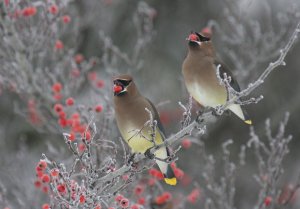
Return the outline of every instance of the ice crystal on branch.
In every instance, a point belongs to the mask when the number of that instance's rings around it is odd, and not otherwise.
[[[82,55],[75,52],[79,48],[78,41],[80,27],[76,17],[68,13],[69,1],[63,1],[59,2],[51,1],[46,3],[39,1],[28,2],[14,1],[0,9],[3,14],[0,18],[0,29],[3,39],[0,44],[0,63],[2,67],[0,74],[0,82],[3,87],[18,95],[20,99],[15,102],[15,111],[25,117],[32,123],[34,127],[41,131],[54,132],[58,132],[60,126],[57,126],[55,112],[51,109],[55,103],[62,103],[70,97],[78,95],[84,84],[89,82],[94,88],[88,92],[102,96],[102,101],[107,103],[108,106],[112,104],[107,100],[109,92],[103,93],[105,88],[103,79],[98,79],[94,70],[100,66],[104,69],[102,75],[104,78],[111,75],[111,65],[114,63],[121,63],[125,61],[130,69],[140,69],[143,65],[141,53],[150,42],[153,36],[153,21],[155,17],[155,10],[144,2],[139,2],[133,21],[136,28],[137,40],[133,51],[129,58],[126,53],[121,52],[118,47],[110,44],[109,37],[103,38],[104,46],[99,64],[95,58],[87,59]],[[114,73],[121,71],[120,65],[114,67]],[[98,112],[102,111],[101,107],[99,106],[94,108]],[[69,98],[67,103],[68,107],[72,103]]]
[[[220,23],[213,20],[208,22],[208,28],[212,28],[215,33],[214,37],[222,43],[222,48],[219,48],[220,56],[224,58],[234,69],[234,73],[238,75],[240,81],[249,81],[249,79],[253,79],[257,74],[256,68],[260,67],[275,57],[280,53],[278,49],[284,47],[287,39],[292,32],[295,25],[298,21],[300,16],[299,10],[299,6],[296,2],[289,6],[281,1],[280,11],[272,12],[274,10],[279,10],[278,8],[274,8],[272,1],[250,1],[225,0],[223,7],[223,19]],[[255,16],[248,13],[254,13],[259,7],[263,8],[263,17],[266,23],[262,24]]]

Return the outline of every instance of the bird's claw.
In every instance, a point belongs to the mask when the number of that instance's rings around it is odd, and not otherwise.
[[[231,111],[229,110],[225,110],[224,113],[225,116],[231,116]]]
[[[155,157],[156,156],[152,153],[151,152],[152,147],[148,149],[147,149],[145,153],[143,154],[150,159],[154,159]]]
[[[196,121],[197,123],[201,123],[205,120],[202,118],[201,117],[203,114],[204,113],[209,109],[206,107],[205,107],[204,108],[197,111],[196,114],[197,115],[196,117]]]
[[[211,111],[213,116],[218,117],[219,117],[223,114],[223,110],[222,112],[219,106],[218,106],[214,108],[212,106],[210,109]]]
[[[127,160],[128,165],[133,165],[134,163],[135,153],[134,153],[130,155],[128,161]]]

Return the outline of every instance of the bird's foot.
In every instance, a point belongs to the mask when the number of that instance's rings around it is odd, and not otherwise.
[[[216,108],[210,107],[210,108],[213,116],[217,117],[221,116],[224,112],[224,110],[223,110],[221,105],[219,106],[214,107]]]
[[[199,124],[203,122],[205,120],[202,118],[202,114],[198,114],[200,115],[197,114],[197,115],[196,119],[195,119],[198,124],[199,122]]]
[[[225,110],[224,113],[225,116],[231,116],[231,111],[229,110]]]
[[[134,153],[130,155],[127,162],[128,165],[134,165],[135,164],[134,160],[136,153]]]
[[[210,110],[210,108],[208,107],[204,107],[204,108],[197,111],[196,114],[197,115],[196,118],[196,122],[201,123],[205,120],[204,119],[203,120],[202,115],[206,112]]]
[[[151,153],[152,146],[151,148],[147,149],[145,153],[144,154],[145,156],[152,160],[153,158],[154,160],[155,156],[153,153]]]

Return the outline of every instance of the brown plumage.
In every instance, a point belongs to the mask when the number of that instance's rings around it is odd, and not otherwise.
[[[144,109],[146,108],[151,111],[153,117],[157,122],[157,127],[155,135],[155,144],[161,144],[165,138],[164,130],[160,121],[159,115],[154,105],[146,98],[141,95],[138,90],[134,82],[132,77],[128,75],[122,75],[114,78],[114,104],[117,124],[121,134],[123,138],[127,143],[131,149],[135,153],[144,153],[150,148],[154,146],[152,142],[150,142],[151,136],[151,129],[149,126],[145,126],[145,124],[149,119],[149,113]],[[166,183],[173,185],[176,184],[176,179],[174,175],[173,170],[168,163],[157,160],[156,161],[162,173],[164,174]],[[169,155],[168,149],[166,147],[162,147],[154,153],[156,157],[163,159],[167,158]]]
[[[240,91],[240,87],[226,66],[217,60],[212,43],[210,38],[204,36],[198,33],[191,33],[188,39],[188,45],[189,50],[187,56],[184,61],[182,67],[182,71],[187,89],[193,98],[200,104],[205,107],[215,107],[218,105],[222,105],[226,103],[228,99],[228,92],[226,88],[220,84],[218,79],[216,75],[216,69],[219,64],[221,64],[220,71],[220,76],[223,77],[224,72],[231,77],[231,81],[230,85],[237,91]],[[229,109],[246,123],[250,124],[252,123],[247,114],[240,105],[236,104],[232,104],[227,108]]]

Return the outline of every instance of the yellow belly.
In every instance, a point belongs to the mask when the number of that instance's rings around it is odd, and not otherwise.
[[[128,131],[124,133],[122,133],[122,135],[124,139],[128,144],[132,151],[136,153],[145,153],[146,150],[154,146],[154,144],[150,141],[151,139],[150,132],[148,132],[149,128],[148,130],[144,130],[140,133],[137,132],[139,131],[131,131],[135,129],[127,129]],[[156,131],[155,139],[155,143],[158,144],[159,144],[163,143],[161,135],[159,132],[160,131]]]
[[[220,86],[216,86],[211,88],[204,85],[200,85],[197,83],[192,83],[188,85],[187,86],[188,91],[195,100],[199,103],[204,106],[215,107],[218,105],[221,105],[226,103],[227,97],[227,93],[225,87]]]

